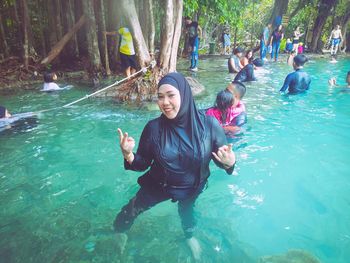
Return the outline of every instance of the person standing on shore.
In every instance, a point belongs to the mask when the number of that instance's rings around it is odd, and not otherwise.
[[[283,29],[282,25],[279,25],[273,32],[271,38],[270,45],[272,46],[271,59],[274,59],[274,61],[277,61],[278,57],[278,55],[280,47],[281,40],[282,40],[284,36]]]
[[[330,35],[329,41],[331,44],[331,49],[330,47],[331,55],[332,56],[336,56],[338,49],[338,48],[340,44],[343,40],[341,31],[340,26],[341,25],[336,25],[334,29],[332,31]]]
[[[270,33],[270,32],[272,25],[270,22],[266,27],[264,27],[261,37],[260,42],[260,59],[265,60],[266,60],[267,48],[269,43]]]
[[[191,52],[191,64],[189,70],[192,71],[198,71],[198,63],[199,55],[198,50],[199,48],[200,38],[202,35],[202,30],[198,23],[198,22],[190,20],[192,19],[188,17],[185,18],[185,23],[187,30],[188,35],[189,37],[189,41]]]

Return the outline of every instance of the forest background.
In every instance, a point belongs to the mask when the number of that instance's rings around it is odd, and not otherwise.
[[[298,25],[305,34],[302,38],[310,52],[320,53],[327,44],[331,29],[337,24],[341,25],[344,40],[341,45],[342,51],[350,51],[350,1],[346,0],[191,0],[23,0],[0,0],[0,86],[11,85],[15,81],[33,80],[40,77],[45,70],[52,70],[68,72],[85,71],[88,76],[102,78],[107,75],[121,73],[118,52],[119,37],[105,37],[103,31],[116,31],[122,26],[129,27],[133,35],[138,61],[141,68],[147,65],[154,59],[158,62],[150,84],[137,88],[136,93],[150,94],[155,92],[154,87],[159,77],[170,71],[175,71],[178,56],[187,56],[187,39],[183,24],[183,17],[188,16],[199,22],[203,30],[203,36],[201,40],[202,53],[206,53],[209,43],[215,43],[219,46],[222,32],[228,28],[231,34],[233,46],[251,47],[256,45],[264,26],[279,16],[283,17],[286,37],[292,37],[293,30]]]

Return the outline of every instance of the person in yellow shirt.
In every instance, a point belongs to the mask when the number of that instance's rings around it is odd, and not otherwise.
[[[125,73],[126,76],[128,77],[132,74],[136,72],[137,66],[135,52],[132,35],[127,27],[122,27],[117,31],[119,32],[105,32],[106,35],[115,35],[119,33],[120,37],[119,47],[119,51],[122,68]]]

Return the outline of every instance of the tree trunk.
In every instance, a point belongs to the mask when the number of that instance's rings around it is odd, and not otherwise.
[[[288,4],[289,0],[275,0],[273,10],[269,22],[270,20],[270,24],[271,22],[273,26],[276,26],[275,20],[277,17],[281,17],[282,19],[283,14],[286,14],[288,8]]]
[[[182,30],[182,35],[184,38],[184,46],[182,52],[182,57],[187,57],[189,52],[188,53],[190,44],[189,39],[189,37],[187,31],[186,26],[185,24]]]
[[[335,5],[337,0],[321,0],[319,6],[318,13],[313,29],[312,39],[310,48],[312,52],[315,52],[320,50],[321,49],[320,45],[320,41],[322,31],[328,17],[332,9]]]
[[[44,19],[40,19],[40,20],[38,23],[38,28],[40,43],[39,54],[42,57],[47,55],[48,48],[47,47],[45,39],[45,21]],[[38,17],[43,18],[44,18],[44,13],[43,8],[38,8]],[[42,7],[45,6],[42,0],[38,0],[36,3],[37,5]]]
[[[3,24],[1,13],[0,14],[0,35],[2,42],[1,40],[0,47],[1,45],[3,52],[4,50],[4,54],[5,58],[9,57],[9,49],[7,41],[5,35]]]
[[[28,70],[29,60],[29,40],[28,33],[29,19],[27,1],[25,0],[21,0],[20,3],[22,23],[23,41],[23,61],[25,69]]]
[[[46,32],[49,36],[49,40],[50,48],[51,48],[56,44],[58,40],[57,33],[57,29],[55,20],[56,12],[55,14],[54,4],[54,0],[49,0],[47,1],[48,17],[48,27],[46,30]]]
[[[54,11],[55,16],[54,17],[55,24],[57,35],[57,40],[59,40],[61,39],[63,35],[63,31],[61,15],[61,10],[62,10],[60,2],[62,1],[60,0],[55,0],[54,3],[55,10]]]
[[[47,57],[41,61],[41,64],[48,64],[56,58],[60,53],[64,47],[67,43],[79,29],[83,26],[86,21],[86,20],[85,16],[82,16],[79,20],[69,32],[54,46]]]
[[[153,0],[145,0],[146,4],[146,12],[148,15],[148,21],[149,25],[148,34],[148,42],[149,52],[150,52],[152,56],[154,56],[155,48],[155,24],[153,8]]]
[[[96,27],[96,23],[93,5],[92,1],[88,1],[84,0],[82,1],[84,13],[88,19],[88,21],[86,31],[87,45],[89,58],[91,67],[93,72],[102,70],[101,69],[101,64],[100,53],[99,49],[98,42]]]
[[[74,26],[75,22],[74,5],[74,1],[72,0],[65,0],[63,1],[62,2],[62,8],[64,15],[65,13],[64,26],[64,30],[65,34]],[[65,51],[66,56],[70,58],[75,57],[79,57],[79,52],[76,33],[74,34],[71,40],[67,43],[66,52]]]
[[[96,6],[95,10],[98,23],[98,30],[99,34],[98,34],[101,45],[100,49],[102,54],[101,55],[104,61],[105,68],[107,76],[108,75],[112,74],[111,73],[109,66],[109,61],[107,43],[107,39],[105,34],[102,33],[106,31],[105,14],[105,9],[103,0],[99,0],[95,1]]]
[[[134,0],[121,0],[121,3],[122,11],[131,29],[133,36],[134,43],[137,53],[138,60],[141,67],[143,67],[148,64],[150,63],[151,59],[146,43],[144,39],[139,21],[136,10]]]
[[[182,21],[183,1],[184,0],[175,0],[175,10],[177,10],[178,11],[174,13],[176,14],[175,26],[172,43],[170,60],[169,71],[170,72],[176,71],[177,55],[179,47],[179,43],[181,35]]]
[[[161,69],[167,72],[169,68],[171,51],[172,43],[172,38],[174,34],[174,9],[173,0],[165,0],[165,15],[163,16],[163,20],[162,24],[163,26],[161,34],[162,35],[161,42],[159,61],[159,65]]]
[[[13,2],[13,16],[17,26],[17,37],[18,47],[17,45],[18,50],[16,51],[22,52],[23,50],[23,37],[22,39],[23,33],[23,29],[18,13],[19,7],[18,9],[18,4],[15,0],[15,2]]]

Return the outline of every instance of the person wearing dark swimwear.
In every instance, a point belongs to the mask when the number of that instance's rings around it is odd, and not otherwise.
[[[304,92],[309,89],[310,84],[311,80],[309,76],[303,69],[304,64],[308,61],[307,57],[304,55],[300,54],[296,56],[295,55],[293,63],[293,67],[295,71],[287,75],[287,76],[281,89],[280,88],[280,92],[284,92],[288,91],[289,94],[296,94]]]
[[[208,116],[203,112],[197,110],[189,84],[183,75],[179,73],[170,73],[161,79],[158,85],[158,105],[162,113],[161,116],[148,122],[143,131],[140,139],[139,146],[136,153],[132,152],[136,142],[132,137],[118,129],[121,150],[124,158],[124,166],[126,170],[143,171],[148,170],[138,180],[140,188],[134,197],[121,209],[116,218],[114,224],[115,231],[120,234],[129,229],[138,215],[163,201],[170,200],[178,203],[178,210],[187,242],[195,258],[199,259],[201,249],[198,241],[192,236],[196,225],[193,213],[195,201],[204,188],[210,173],[209,164],[212,159],[217,166],[225,170],[228,174],[232,174],[235,163],[235,156],[231,144],[227,145],[227,141],[223,130],[215,118]]]
[[[249,81],[255,81],[257,80],[254,75],[254,68],[258,68],[263,66],[263,62],[260,58],[256,58],[251,63],[247,65],[238,73],[234,79],[234,81],[244,82]]]

